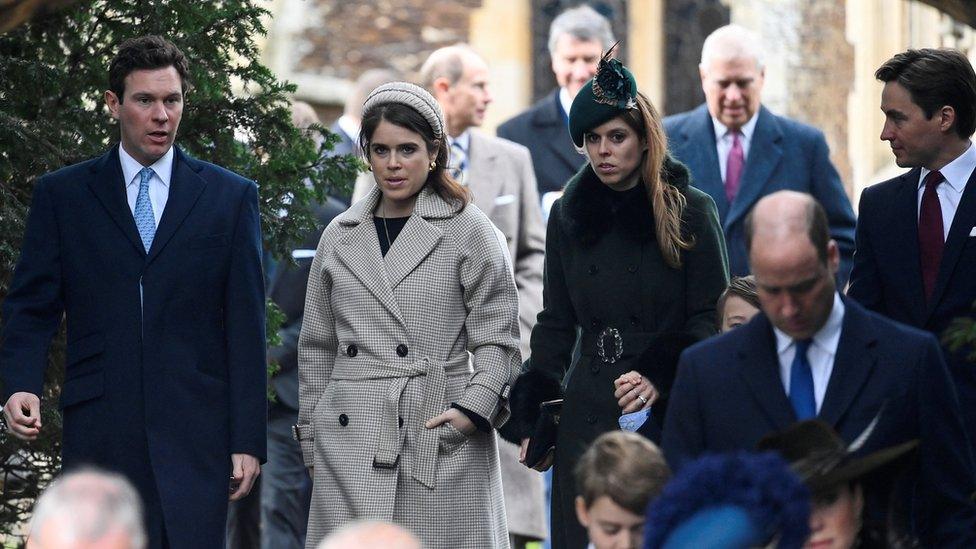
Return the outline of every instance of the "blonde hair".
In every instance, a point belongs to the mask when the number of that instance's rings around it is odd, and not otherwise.
[[[587,449],[578,462],[575,471],[578,494],[588,507],[601,497],[608,497],[617,504],[635,514],[642,516],[649,501],[659,495],[670,477],[671,472],[661,451],[656,445],[641,435],[625,431],[612,431],[600,435]]]
[[[647,150],[639,168],[642,181],[651,205],[657,242],[666,263],[673,268],[680,268],[682,264],[681,256],[682,251],[691,249],[694,244],[693,239],[685,236],[682,230],[682,218],[687,201],[683,193],[676,187],[665,182],[661,176],[667,152],[667,140],[659,114],[646,96],[638,91],[637,98],[637,109],[629,111],[622,115],[623,120],[646,142]]]

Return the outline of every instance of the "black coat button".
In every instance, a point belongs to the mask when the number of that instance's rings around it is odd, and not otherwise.
[[[632,273],[636,273],[638,269],[638,268],[636,265],[632,264],[628,266],[628,272]]]
[[[403,427],[403,420],[402,416],[400,417],[398,417],[398,427],[401,428]]]
[[[595,330],[599,328],[601,324],[600,319],[596,318],[592,318],[594,319],[591,319],[591,327],[594,331]]]
[[[396,352],[399,357],[406,357],[408,353],[408,347],[404,344],[399,344],[396,348]]]
[[[599,271],[599,269],[597,265],[593,264],[591,264],[588,269],[588,273],[591,275],[596,275]]]
[[[358,347],[354,344],[352,344],[347,347],[347,351],[346,352],[348,357],[353,357],[357,356],[358,352]]]
[[[638,316],[634,315],[630,317],[630,322],[632,326],[636,327],[640,325],[641,324],[640,319]]]
[[[599,365],[598,365],[595,363],[590,366],[591,373],[597,374],[599,371],[600,370]]]
[[[586,416],[586,422],[590,424],[592,424],[596,423],[597,419],[594,415],[590,414]]]
[[[348,424],[348,416],[345,414],[340,414],[338,418],[339,424],[344,427]]]

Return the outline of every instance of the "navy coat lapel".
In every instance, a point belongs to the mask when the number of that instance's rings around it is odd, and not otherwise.
[[[198,173],[202,167],[183,153],[179,148],[175,148],[174,160],[169,192],[166,205],[150,249],[147,263],[152,262],[166,245],[182,223],[205,188],[208,183]]]
[[[769,111],[761,106],[753,136],[751,137],[749,153],[743,173],[741,177],[738,193],[734,199],[724,223],[726,229],[746,215],[755,203],[762,195],[767,194],[765,190],[772,174],[783,154],[782,141],[783,135],[778,123]]]
[[[92,176],[88,183],[89,187],[106,210],[115,223],[140,254],[145,254],[144,247],[126,198],[125,184],[118,153],[118,144],[91,166]]]
[[[969,233],[976,224],[976,171],[974,171],[969,180],[961,198],[946,240],[942,259],[932,296],[926,314],[926,322],[937,306],[960,257],[962,250],[970,237]],[[964,276],[976,276],[976,273],[968,273]]]
[[[777,430],[785,428],[797,419],[784,389],[779,373],[779,361],[776,351],[776,344],[771,324],[761,312],[754,321],[737,329],[749,331],[742,340],[745,344],[735,353],[740,374],[751,391],[756,402],[767,417]]]
[[[714,126],[706,105],[701,105],[690,115],[680,131],[680,143],[674,143],[676,154],[691,170],[694,175],[691,183],[695,187],[710,195],[715,202],[721,219],[728,219],[729,204],[726,198],[716,146]]]
[[[899,249],[904,249],[905,264],[891,266],[900,270],[903,290],[909,297],[912,304],[910,313],[916,321],[915,326],[924,325],[923,319],[926,309],[918,245],[918,198],[917,194],[920,169],[916,168],[901,176],[896,189],[890,217],[893,221],[885,230],[890,232],[890,241],[898,243]]]
[[[877,340],[870,329],[871,321],[859,305],[848,299],[844,299],[845,311],[841,332],[832,372],[818,417],[834,427],[859,394],[874,368],[877,358],[874,352]]]
[[[548,108],[539,111],[534,118],[534,124],[540,128],[540,139],[564,162],[571,172],[575,173],[582,165],[585,159],[573,147],[571,139],[559,139],[559,134],[564,133],[568,135],[569,131],[566,121],[563,117],[562,109],[559,103],[559,89],[553,95]]]

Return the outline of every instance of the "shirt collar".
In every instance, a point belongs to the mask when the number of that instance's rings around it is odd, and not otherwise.
[[[759,111],[757,110],[747,123],[742,126],[739,130],[745,140],[750,141],[755,129],[756,124],[758,119]],[[712,116],[712,120],[716,138],[716,141],[721,141],[729,131],[728,127],[723,124],[716,118]]]
[[[946,182],[956,193],[961,194],[964,190],[976,166],[976,149],[971,142],[969,147],[958,157],[948,164],[939,170]],[[922,167],[919,182],[919,189],[922,187],[925,177],[932,171]]]
[[[471,135],[469,130],[465,130],[462,134],[455,138],[448,136],[448,146],[453,146],[456,142],[466,154],[469,151]]]
[[[565,115],[568,117],[571,110],[573,99],[569,94],[565,87],[561,87],[559,91],[559,101]]]
[[[360,131],[360,124],[351,117],[346,115],[343,115],[338,118],[337,123],[339,127],[351,140],[356,141],[358,140]]]
[[[120,143],[119,150],[119,155],[125,183],[126,187],[138,183],[137,176],[144,166],[125,151],[124,146]],[[169,187],[171,178],[174,154],[174,147],[171,146],[165,154],[153,164],[149,166],[165,187]]]
[[[836,354],[836,350],[839,342],[845,308],[843,301],[837,292],[835,292],[831,311],[826,321],[820,330],[815,333],[812,338],[814,344],[832,354]],[[774,326],[774,331],[777,347],[777,353],[781,355],[791,347],[794,343],[794,339]]]

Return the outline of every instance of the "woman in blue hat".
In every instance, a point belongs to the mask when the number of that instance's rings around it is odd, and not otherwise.
[[[715,302],[728,283],[727,255],[716,209],[708,195],[690,186],[689,170],[668,156],[659,114],[637,87],[632,73],[608,53],[600,62],[596,76],[585,84],[577,95],[570,110],[570,133],[577,147],[589,161],[566,185],[563,196],[554,206],[548,221],[543,309],[531,337],[532,356],[512,393],[511,401],[514,417],[503,435],[523,445],[523,460],[544,400],[563,398],[554,450],[548,457],[527,465],[544,471],[553,461],[552,539],[555,548],[586,547],[586,533],[575,519],[573,469],[584,449],[600,434],[626,425],[658,441],[678,357],[684,348],[715,333]]]

